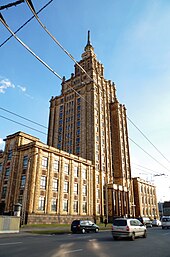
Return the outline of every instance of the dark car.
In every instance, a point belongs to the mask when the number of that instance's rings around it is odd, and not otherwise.
[[[78,233],[93,232],[97,232],[95,233],[99,232],[99,228],[96,224],[89,220],[74,220],[71,225],[71,229],[72,233],[76,233],[80,232]]]
[[[152,227],[152,222],[149,218],[145,217],[139,217],[137,218],[144,226],[148,227]]]

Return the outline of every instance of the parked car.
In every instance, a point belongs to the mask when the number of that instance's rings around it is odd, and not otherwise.
[[[162,225],[162,229],[168,228],[166,229],[170,228],[170,216],[163,216],[161,220]]]
[[[161,226],[161,221],[157,219],[154,219],[152,222],[152,226],[158,226],[156,227]]]
[[[80,232],[78,233],[93,232],[97,232],[95,233],[99,232],[99,226],[96,225],[96,224],[89,220],[74,220],[71,225],[71,229],[72,233],[76,233]]]
[[[136,237],[141,237],[146,238],[147,236],[147,230],[145,226],[137,219],[129,218],[117,218],[113,221],[112,230],[112,235],[114,240],[116,240],[119,238],[125,237],[129,238],[133,241],[134,241]]]
[[[138,217],[137,219],[144,225],[147,227],[152,227],[152,221],[147,217]]]

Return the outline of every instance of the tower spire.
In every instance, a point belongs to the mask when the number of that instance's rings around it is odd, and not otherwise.
[[[90,30],[88,30],[88,36],[87,45],[91,45],[90,42]]]
[[[84,49],[85,51],[94,50],[94,49],[91,44],[90,39],[90,30],[88,30],[88,34],[87,43]]]

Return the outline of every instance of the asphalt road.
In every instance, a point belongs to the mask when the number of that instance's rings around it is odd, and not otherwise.
[[[0,236],[0,257],[170,257],[170,230],[163,230],[160,228],[148,228],[148,235],[146,239],[142,238],[137,238],[134,242],[126,239],[115,241],[112,238],[111,231],[105,231],[97,233],[78,234],[74,234],[50,235],[34,235],[26,233],[15,235],[11,235]]]

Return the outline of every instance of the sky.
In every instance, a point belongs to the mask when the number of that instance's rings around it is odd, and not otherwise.
[[[104,65],[104,75],[105,79],[113,81],[116,85],[118,101],[125,105],[127,110],[130,153],[132,176],[138,176],[156,185],[158,201],[170,201],[170,139],[169,135],[170,127],[170,34],[169,30],[170,20],[170,0],[164,0],[83,0],[61,1],[53,0],[39,15],[40,19],[60,43],[77,61],[81,60],[81,55],[87,42],[87,31],[90,30],[91,36],[91,42],[98,60]],[[61,80],[51,72],[22,46],[14,37],[0,47],[0,149],[4,149],[4,139],[9,135],[21,131],[39,138],[42,142],[46,143],[50,101],[51,97],[61,95]],[[61,77],[65,76],[67,80],[74,71],[74,63],[65,53],[45,32],[36,20],[34,18],[16,35],[26,44]],[[22,4],[2,10],[1,13],[11,30],[15,31],[33,15],[25,2]],[[0,46],[10,35],[9,31],[0,22]],[[50,0],[32,0],[36,12]],[[1,0],[0,6],[13,2],[12,0]],[[19,115],[39,124],[32,123],[23,119]]]

